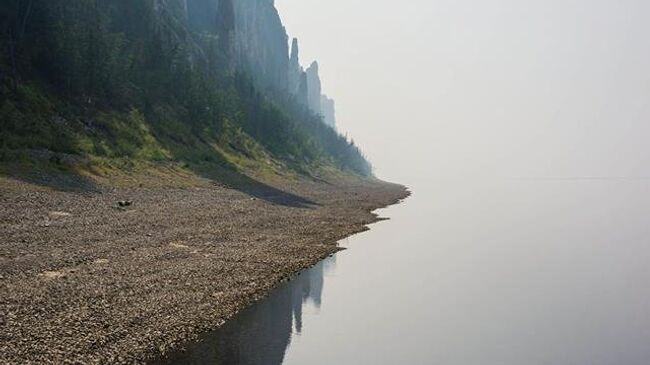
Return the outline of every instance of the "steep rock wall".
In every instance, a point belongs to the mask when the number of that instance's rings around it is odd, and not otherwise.
[[[318,70],[319,64],[315,62],[305,71],[301,65],[298,40],[294,38],[289,46],[287,31],[283,25],[273,0],[156,0],[169,7],[172,1],[175,7],[184,11],[189,28],[194,32],[201,34],[213,34],[217,36],[221,54],[232,60],[226,65],[246,72],[253,78],[261,90],[277,95],[286,95],[324,118],[324,122],[330,125],[334,125],[334,102],[322,94],[320,77]]]
[[[323,118],[323,122],[327,125],[333,127],[331,128],[336,128],[336,122],[335,101],[326,95],[321,95],[321,113]]]

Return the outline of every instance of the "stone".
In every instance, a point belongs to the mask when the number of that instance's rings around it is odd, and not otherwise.
[[[321,94],[322,90],[321,82],[319,74],[319,66],[318,62],[314,61],[306,71],[307,79],[307,91],[308,105],[310,109],[313,113],[317,115],[321,115]]]
[[[64,218],[72,216],[72,214],[67,212],[57,211],[51,211],[53,212],[49,212],[48,215],[50,219],[55,219]]]
[[[321,95],[321,114],[323,118],[323,122],[327,125],[333,128],[337,127],[336,126],[335,107],[335,100],[331,99],[326,95]]]

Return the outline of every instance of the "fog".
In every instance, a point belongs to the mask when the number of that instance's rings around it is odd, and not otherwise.
[[[316,59],[320,61],[324,92],[336,99],[339,129],[354,138],[374,164],[378,177],[406,183],[425,177],[470,176],[517,178],[641,178],[648,176],[649,150],[647,146],[650,86],[650,43],[647,38],[650,33],[650,2],[629,0],[573,0],[529,1],[507,0],[413,0],[406,2],[382,0],[277,0],[276,4],[290,35],[300,38],[301,58],[304,64]]]
[[[375,166],[378,177],[408,185],[415,194],[403,203],[377,212],[391,220],[371,226],[370,231],[339,242],[346,249],[329,260],[280,287],[273,295],[243,312],[190,355],[200,364],[216,362],[206,354],[220,354],[226,363],[262,364],[409,364],[644,365],[650,357],[649,225],[650,205],[649,136],[650,56],[650,2],[632,1],[410,0],[275,0],[290,35],[299,38],[302,64],[319,61],[324,93],[336,99],[338,126],[362,147]]]

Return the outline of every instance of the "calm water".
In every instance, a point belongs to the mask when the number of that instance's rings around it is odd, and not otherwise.
[[[392,220],[374,225],[370,231],[340,243],[349,249],[324,262],[274,292],[268,299],[248,309],[189,353],[175,360],[179,364],[357,364],[532,365],[649,365],[650,359],[650,184],[648,180],[564,180],[432,181],[413,187],[414,196],[402,204],[379,212]]]

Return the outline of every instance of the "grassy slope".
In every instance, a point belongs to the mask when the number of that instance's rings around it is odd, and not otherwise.
[[[151,4],[146,1],[87,2],[82,0],[37,0],[33,11],[7,4],[0,5],[0,19],[5,23],[0,35],[0,110],[0,172],[22,176],[58,174],[104,176],[154,169],[177,169],[213,180],[228,182],[241,175],[267,176],[300,174],[314,177],[325,171],[343,170],[363,175],[371,175],[371,167],[357,148],[282,92],[258,91],[253,80],[222,65],[228,53],[219,47],[217,35],[212,34],[199,46],[195,41],[203,38],[188,31],[173,11],[161,15],[149,8]]]
[[[337,176],[350,176],[323,160],[311,164],[279,160],[238,127],[226,122],[219,133],[198,133],[174,117],[174,108],[161,106],[149,115],[159,119],[153,122],[139,109],[84,108],[71,106],[46,93],[43,88],[33,85],[20,85],[14,98],[7,98],[0,103],[0,174],[19,177],[31,182],[47,185],[74,185],[85,180],[122,185],[142,184],[179,186],[202,184],[205,179],[233,186],[251,183],[250,179],[273,180],[274,176],[294,177],[299,174],[318,179],[318,175]],[[64,175],[67,179],[52,179]]]

